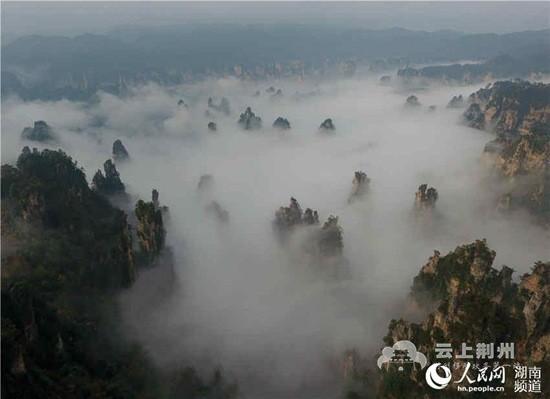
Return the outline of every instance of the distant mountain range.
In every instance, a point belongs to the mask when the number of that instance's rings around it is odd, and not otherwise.
[[[519,56],[503,55],[498,56],[481,63],[472,63],[428,66],[420,68],[414,68],[408,67],[399,70],[397,74],[399,78],[405,81],[411,81],[417,84],[423,81],[434,81],[442,83],[461,84],[471,84],[494,79],[529,77],[541,74],[550,74],[550,53],[546,52]]]
[[[2,95],[14,93],[25,99],[87,98],[99,89],[119,93],[128,85],[152,80],[162,84],[177,83],[219,74],[239,74],[259,79],[315,71],[320,73],[340,62],[368,62],[382,68],[389,63],[393,67],[410,64],[465,60],[484,60],[503,55],[521,57],[535,53],[550,53],[550,30],[530,31],[507,34],[466,34],[453,31],[423,32],[395,28],[386,30],[352,29],[290,25],[256,26],[216,25],[178,26],[155,29],[130,28],[119,29],[104,35],[85,34],[73,38],[53,36],[29,36],[20,38],[2,47]]]

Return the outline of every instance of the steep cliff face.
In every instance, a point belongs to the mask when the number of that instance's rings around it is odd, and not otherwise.
[[[120,178],[120,174],[118,172],[114,163],[109,159],[103,165],[104,169],[104,173],[100,170],[97,171],[93,178],[92,182],[92,186],[94,190],[103,195],[110,196],[120,194],[124,194],[125,190],[125,187]]]
[[[20,226],[19,220],[29,224],[38,232],[44,230],[46,234],[51,230],[54,234],[69,234],[67,246],[76,246],[79,250],[65,255],[69,260],[72,255],[82,257],[95,263],[94,267],[84,268],[88,277],[94,280],[98,279],[108,286],[114,287],[128,284],[132,281],[134,272],[130,237],[125,213],[110,206],[108,202],[89,188],[83,172],[70,157],[60,151],[43,150],[42,152],[25,147],[17,162],[16,167],[2,165],[2,220],[6,228],[13,231],[14,237],[19,238],[28,233],[27,229]],[[73,267],[65,272],[78,273]],[[99,235],[106,240],[97,240]],[[110,282],[102,280],[106,277]]]
[[[500,81],[479,90],[469,96],[470,107],[477,103],[483,114],[483,120],[480,125],[474,125],[473,127],[484,129],[490,129],[496,132],[499,137],[535,134],[550,135],[550,85],[539,83],[532,83],[525,81]]]
[[[361,171],[355,171],[352,183],[352,189],[350,194],[348,198],[348,204],[364,198],[369,188],[370,180],[365,172]]]
[[[129,159],[129,154],[127,150],[120,139],[118,139],[113,142],[112,151],[112,156],[115,161],[116,162],[120,162],[125,161]]]
[[[419,322],[410,322],[403,319],[393,320],[389,323],[388,332],[384,339],[385,346],[392,347],[397,341],[410,340],[430,363],[450,363],[452,381],[459,381],[465,370],[464,362],[483,363],[483,358],[477,357],[476,343],[494,343],[494,360],[487,360],[491,366],[495,360],[502,364],[516,363],[547,368],[550,364],[550,329],[548,323],[550,316],[550,263],[536,262],[530,273],[526,273],[516,283],[512,277],[513,269],[503,266],[499,271],[492,266],[496,253],[488,247],[485,240],[478,240],[473,243],[461,246],[445,255],[436,250],[413,281],[405,312],[412,310]],[[459,398],[466,397],[451,384],[439,392],[427,386],[424,378],[426,370],[406,363],[401,367],[382,367],[380,371],[372,372],[372,359],[361,357],[356,351],[344,354],[343,364],[349,366],[347,397],[360,398]],[[507,371],[504,393],[492,393],[493,397],[514,397],[514,384],[513,371]],[[498,358],[498,348],[501,343],[514,343],[514,356],[512,360]],[[437,358],[436,344],[451,344],[451,358]],[[463,343],[471,347],[469,354],[474,353],[473,359],[459,359]],[[548,390],[548,382],[543,382],[542,393]]]
[[[163,221],[162,210],[155,206],[155,201],[147,202],[140,200],[136,203],[135,212],[137,220],[137,224],[136,228],[138,240],[141,251],[145,257],[151,260],[159,255],[164,246],[165,238],[165,233]]]
[[[307,208],[304,212],[295,198],[291,198],[289,207],[281,207],[276,211],[273,226],[281,243],[289,248],[298,248],[297,253],[292,253],[298,264],[306,265],[315,270],[318,276],[330,278],[349,278],[348,262],[344,255],[343,230],[338,221],[338,217],[330,215],[323,225],[319,228],[319,216],[317,211]]]
[[[124,212],[114,208],[102,197],[89,188],[83,172],[70,157],[60,151],[31,151],[26,147],[15,166],[2,165],[2,247],[11,249],[3,253],[2,266],[2,388],[5,397],[34,397],[55,398],[91,396],[101,397],[100,392],[108,389],[111,378],[119,378],[124,362],[105,353],[131,355],[128,347],[109,348],[107,337],[99,333],[101,303],[106,304],[110,293],[127,286],[134,280],[135,272],[131,240]],[[105,378],[100,371],[103,360],[113,366],[112,377]],[[93,346],[90,337],[95,337],[96,353],[87,351]],[[112,386],[113,394],[121,388]]]
[[[428,184],[423,184],[419,186],[418,190],[415,194],[415,201],[414,203],[416,212],[425,212],[430,211],[435,208],[435,205],[439,195],[436,189],[432,187],[428,188]]]
[[[54,140],[54,133],[52,128],[44,121],[35,121],[33,127],[25,127],[23,130],[21,135],[23,139],[32,141],[45,142]]]
[[[2,277],[1,282],[2,330],[2,396],[8,398],[70,399],[75,398],[175,398],[236,397],[236,386],[226,383],[218,372],[212,381],[204,382],[193,369],[164,372],[155,368],[144,350],[126,340],[120,327],[117,299],[119,293],[135,281],[136,261],[126,214],[113,206],[105,197],[89,187],[83,172],[71,158],[61,151],[38,151],[25,148],[15,166],[1,165],[2,224]],[[153,202],[144,204],[139,211],[145,237],[152,240],[150,247],[155,250],[162,247],[164,235],[159,230],[158,212],[163,212],[156,195]]]
[[[262,119],[253,112],[250,107],[247,107],[245,112],[241,113],[239,118],[238,123],[243,129],[248,130],[256,130],[262,128]]]
[[[415,343],[419,350],[433,359],[436,343],[451,343],[455,354],[459,353],[462,343],[494,343],[497,347],[500,343],[515,342],[515,360],[524,364],[550,365],[550,331],[548,327],[548,319],[550,315],[550,263],[537,262],[530,273],[523,276],[519,284],[512,280],[513,270],[505,266],[498,270],[492,267],[495,254],[483,240],[461,246],[443,257],[437,250],[414,279],[410,295],[411,301],[428,315],[419,323],[411,323],[402,319],[391,321],[385,343],[390,346],[400,340],[409,340]],[[399,384],[391,384],[392,380],[412,380],[409,397],[423,397],[429,388],[424,386],[423,373],[413,371],[411,375],[398,375],[389,370],[381,372],[380,397],[396,397]],[[445,392],[449,397],[457,394],[448,388]],[[464,370],[455,370],[459,377]]]
[[[416,108],[420,106],[421,106],[421,104],[417,96],[413,95],[411,95],[406,99],[405,104],[405,106],[409,108]]]
[[[319,222],[318,212],[309,208],[308,207],[304,213],[296,198],[291,197],[289,207],[280,207],[275,213],[275,219],[273,223],[275,229],[281,238],[285,238],[289,234],[297,227],[303,225],[309,225],[318,224]]]
[[[497,135],[496,139],[487,144],[482,157],[486,162],[506,184],[506,189],[499,201],[499,209],[506,210],[523,207],[529,210],[544,224],[550,224],[550,85],[520,81],[510,82],[497,82],[471,95],[469,100],[471,104],[463,116],[470,127],[492,131]]]

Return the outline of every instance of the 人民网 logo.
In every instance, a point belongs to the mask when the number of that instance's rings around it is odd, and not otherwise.
[[[419,364],[421,369],[425,367],[427,363],[427,359],[425,355],[417,350],[416,346],[410,341],[406,340],[397,341],[392,347],[384,347],[382,351],[382,355],[378,358],[377,363],[378,367],[382,368],[382,364],[391,363],[400,365],[398,368],[401,372],[405,363]]]
[[[430,365],[426,371],[425,378],[428,385],[432,388],[438,390],[444,389],[451,381],[451,373],[450,369],[446,366],[439,363],[435,363]],[[439,367],[443,372],[445,376],[441,376],[438,371]]]

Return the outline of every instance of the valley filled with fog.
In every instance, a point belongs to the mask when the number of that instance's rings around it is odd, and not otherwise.
[[[435,85],[415,91],[395,85],[380,85],[378,76],[364,78],[308,80],[291,79],[257,83],[227,78],[165,88],[152,84],[131,88],[124,97],[101,92],[90,102],[52,101],[21,101],[13,97],[2,100],[2,163],[14,163],[24,146],[62,149],[84,168],[88,181],[110,156],[113,142],[120,138],[131,158],[116,165],[133,203],[139,198],[149,201],[152,188],[160,191],[160,202],[169,207],[166,241],[173,257],[168,267],[141,271],[136,283],[119,297],[125,334],[142,344],[158,366],[167,368],[182,361],[205,371],[218,366],[238,382],[241,390],[250,397],[294,397],[298,393],[330,397],[341,389],[337,377],[338,360],[344,351],[355,348],[374,364],[391,318],[421,318],[407,299],[412,280],[436,249],[444,254],[465,243],[484,238],[496,253],[495,266],[508,265],[516,270],[515,277],[529,271],[534,261],[550,258],[549,234],[520,211],[503,216],[494,209],[496,194],[489,189],[488,172],[481,159],[482,150],[493,134],[467,127],[462,121],[462,110],[445,108],[454,95],[468,96],[486,84],[455,87]],[[292,196],[305,208],[318,210],[321,223],[334,214],[343,230],[343,255],[349,263],[349,276],[330,279],[300,262],[298,245],[281,245],[274,232],[275,210],[288,205]],[[424,183],[437,189],[439,197],[434,214],[420,221],[413,213],[416,189]],[[55,132],[54,143],[27,142],[21,138],[21,131],[38,119],[46,121]],[[368,192],[359,201],[348,202],[355,171],[364,171],[370,180]],[[248,105],[262,120],[261,130],[243,130],[236,121]],[[174,279],[176,289],[159,300],[155,280]],[[221,222],[206,209],[213,200],[229,213],[227,222]],[[230,101],[229,115],[207,106],[209,96],[217,104],[224,97]],[[279,116],[289,119],[291,129],[282,131],[271,126]],[[199,179],[206,174],[212,175],[212,184],[205,190],[198,190]],[[329,117],[335,124],[334,132],[320,132],[319,125]],[[415,93],[422,106],[407,109],[405,99]],[[271,86],[283,92],[278,96],[265,91]],[[210,121],[216,122],[216,131],[207,129]]]

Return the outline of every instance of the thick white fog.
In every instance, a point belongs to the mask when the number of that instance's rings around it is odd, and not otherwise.
[[[56,130],[58,143],[48,147],[61,148],[83,165],[89,180],[111,154],[112,142],[119,137],[130,153],[131,161],[117,166],[129,194],[149,201],[153,187],[160,191],[160,201],[171,209],[166,238],[174,256],[174,274],[178,287],[170,301],[153,304],[146,302],[157,280],[158,270],[143,272],[135,286],[120,299],[129,335],[144,344],[159,365],[189,364],[206,368],[218,365],[237,380],[243,392],[253,398],[297,397],[296,392],[329,392],[342,351],[354,347],[371,359],[380,347],[390,319],[405,315],[407,295],[413,278],[436,248],[443,253],[479,238],[487,238],[489,246],[497,252],[495,266],[509,265],[521,273],[528,271],[534,261],[550,258],[549,236],[520,213],[507,217],[496,213],[480,155],[492,135],[460,125],[461,111],[444,108],[454,94],[468,95],[479,87],[437,88],[415,92],[423,107],[408,111],[403,104],[410,93],[378,84],[376,79],[341,80],[317,84],[292,80],[258,84],[226,79],[167,89],[151,85],[134,89],[126,99],[102,93],[93,105],[66,102],[21,102],[13,98],[2,102],[2,163],[14,163],[23,146],[42,146],[20,140],[21,129],[42,118]],[[338,216],[344,235],[344,255],[350,261],[352,279],[335,281],[317,278],[314,270],[305,270],[275,238],[272,227],[275,210],[288,205],[291,195],[304,207],[318,209],[322,223],[330,214]],[[438,189],[437,219],[428,224],[411,217],[415,191],[424,182]],[[365,200],[347,204],[354,172],[364,170],[372,181]],[[247,105],[264,120],[260,131],[243,131],[236,122]],[[212,199],[217,201],[230,213],[229,223],[221,224],[203,210]],[[212,116],[204,116],[210,95],[217,103],[223,95],[230,100],[231,116],[211,110]],[[197,183],[203,173],[215,176],[211,191],[198,192]],[[277,116],[288,118],[293,129],[281,132],[270,127]],[[332,135],[319,133],[318,127],[325,118],[332,118],[337,128]],[[274,99],[264,90],[272,85],[283,90],[283,97]],[[208,131],[207,122],[217,122],[217,132]],[[431,104],[438,106],[434,113],[427,110]],[[182,98],[189,108],[176,105]]]

